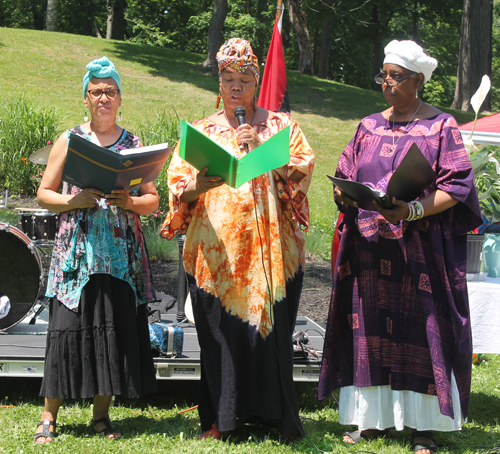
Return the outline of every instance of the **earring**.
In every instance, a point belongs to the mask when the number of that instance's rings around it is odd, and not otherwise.
[[[255,94],[252,101],[252,105],[254,112],[257,110],[257,98]]]
[[[87,122],[88,120],[87,112],[85,112],[84,117],[84,122]]]
[[[221,98],[221,95],[219,94],[216,99],[216,104],[215,106],[217,110],[219,107],[220,102]]]
[[[122,121],[122,115],[120,111],[119,114],[118,121]]]
[[[418,89],[416,89],[416,98],[418,98]]]

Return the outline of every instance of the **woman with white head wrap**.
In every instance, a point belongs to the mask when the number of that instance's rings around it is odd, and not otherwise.
[[[413,41],[408,40],[404,41],[393,40],[384,49],[385,55],[384,64],[388,63],[398,65],[416,73],[422,73],[424,76],[424,82],[427,82],[431,77],[438,64],[437,60],[425,53],[421,47]]]
[[[343,217],[338,223],[340,242],[337,256],[332,257],[334,281],[327,327],[318,395],[319,399],[327,398],[335,388],[340,388],[339,420],[341,424],[358,426],[358,430],[344,433],[344,442],[353,443],[386,435],[394,427],[397,431],[411,426],[413,450],[418,454],[429,454],[436,451],[434,431],[459,431],[467,415],[470,390],[472,352],[466,281],[466,233],[481,224],[480,210],[471,167],[456,121],[452,116],[420,100],[419,90],[430,78],[438,63],[415,42],[394,40],[386,46],[383,70],[374,80],[380,84],[390,108],[364,118],[340,158],[336,173],[337,177],[367,184],[385,193],[391,176],[414,142],[437,173],[437,178],[417,199],[410,202],[392,199],[393,209],[377,206],[375,211],[362,210],[336,186],[334,196]]]

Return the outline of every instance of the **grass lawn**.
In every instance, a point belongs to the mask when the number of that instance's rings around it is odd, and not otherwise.
[[[215,99],[218,92],[218,79],[202,71],[201,66],[205,56],[165,49],[76,35],[27,30],[0,28],[0,103],[10,102],[23,95],[37,104],[57,108],[61,118],[61,128],[67,129],[83,121],[84,112],[82,82],[86,63],[105,54],[114,62],[121,76],[123,127],[137,133],[143,123],[154,120],[159,113],[177,114],[180,119],[189,121],[209,115],[215,111]],[[334,173],[339,155],[351,138],[360,119],[366,115],[386,109],[388,106],[382,94],[288,71],[287,75],[292,114],[304,131],[316,155],[316,166],[309,194],[312,224],[326,228],[334,221],[331,184],[325,175]],[[459,124],[472,120],[474,114],[443,109],[455,115]]]
[[[42,411],[42,400],[38,395],[40,379],[12,379],[0,378],[0,453],[13,453],[56,452],[61,453],[170,453],[312,453],[317,452],[307,439],[288,445],[281,444],[275,433],[258,426],[246,426],[234,437],[225,442],[211,440],[197,441],[194,436],[200,432],[197,410],[182,412],[197,404],[197,382],[160,381],[160,393],[137,401],[117,399],[115,405],[111,410],[111,418],[126,435],[121,440],[111,441],[92,435],[88,425],[92,417],[92,408],[89,401],[68,401],[64,403],[58,418],[58,437],[51,445],[38,446],[30,440]],[[500,446],[500,388],[498,378],[500,355],[485,355],[480,358],[478,365],[473,366],[472,387],[469,420],[461,432],[443,433],[438,434],[439,453],[456,454],[496,452],[491,448]],[[340,442],[342,432],[348,428],[338,423],[337,403],[333,397],[321,403],[315,400],[316,384],[302,383],[297,385],[301,410],[300,415],[308,438],[320,449],[327,452],[349,453],[353,447]],[[379,454],[411,454],[410,429],[394,433],[391,437],[369,442],[365,442],[355,447],[361,452],[371,452]]]
[[[188,121],[211,114],[215,109],[218,80],[200,70],[204,56],[76,35],[0,28],[0,103],[5,104],[24,96],[37,105],[57,108],[61,119],[61,128],[66,129],[82,122],[84,113],[81,81],[88,61],[105,55],[114,61],[122,78],[123,104],[123,126],[134,132],[163,111]],[[161,382],[162,393],[137,401],[117,400],[111,411],[111,417],[126,435],[123,439],[113,442],[92,436],[88,427],[92,415],[89,401],[69,401],[64,404],[58,420],[59,435],[53,444],[38,447],[30,440],[42,411],[42,399],[38,397],[39,379],[0,379],[0,453],[56,452],[61,453],[134,453],[138,452],[157,453],[173,452],[180,453],[312,453],[316,450],[306,439],[291,445],[282,445],[273,434],[261,428],[246,428],[227,442],[194,440],[195,435],[200,432],[197,411],[179,412],[197,404],[196,382]],[[309,195],[313,224],[322,227],[330,226],[334,216],[331,198],[331,185],[324,175],[335,171],[338,157],[350,139],[361,117],[387,108],[382,94],[289,72],[288,85],[293,115],[299,122],[316,154],[316,167]],[[480,453],[478,446],[500,446],[500,387],[498,377],[500,356],[490,355],[481,358],[480,364],[474,367],[469,420],[462,432],[439,434],[440,453]],[[353,447],[340,443],[341,435],[346,428],[339,425],[337,406],[333,398],[321,403],[315,401],[316,386],[312,384],[299,384],[298,391],[304,428],[309,438],[323,451],[341,453],[353,452]],[[383,454],[410,454],[410,433],[407,429],[386,439],[363,443],[357,452],[373,452]],[[442,109],[454,113],[460,125],[474,118],[472,114]]]

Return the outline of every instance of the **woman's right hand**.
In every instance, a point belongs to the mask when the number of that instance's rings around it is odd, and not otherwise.
[[[225,183],[219,176],[207,176],[208,167],[205,167],[197,174],[196,179],[189,182],[186,187],[180,199],[183,203],[190,203],[198,199],[200,195],[207,192],[211,189],[221,186]]]
[[[85,188],[69,200],[69,204],[73,209],[80,208],[94,208],[101,199],[105,194],[101,191],[91,188]]]
[[[357,202],[353,199],[344,194],[342,190],[336,186],[334,186],[334,198],[337,203],[341,205],[349,205],[354,207],[357,208],[358,206]]]

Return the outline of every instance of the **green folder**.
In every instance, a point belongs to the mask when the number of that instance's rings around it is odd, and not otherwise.
[[[199,171],[208,166],[207,175],[220,176],[224,182],[233,188],[237,188],[254,178],[288,163],[290,159],[290,148],[289,144],[290,126],[288,126],[273,136],[261,145],[239,159],[235,157],[223,147],[186,122],[181,121],[181,127],[179,155]]]

